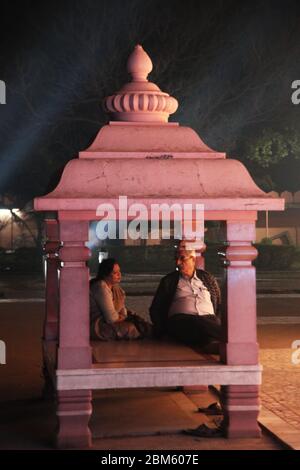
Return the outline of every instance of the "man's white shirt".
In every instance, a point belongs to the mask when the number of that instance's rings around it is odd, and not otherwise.
[[[193,277],[190,279],[181,275],[180,276],[175,295],[168,314],[169,317],[179,313],[183,314],[200,315],[205,315],[214,314],[214,310],[209,291],[203,283],[197,276],[196,272],[195,270]]]

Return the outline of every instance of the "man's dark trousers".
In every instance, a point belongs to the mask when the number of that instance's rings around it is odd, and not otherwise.
[[[221,326],[219,318],[212,314],[205,315],[179,314],[172,315],[168,320],[167,326],[168,334],[175,339],[186,344],[193,345],[203,346],[207,345],[213,341],[220,341],[221,337]]]

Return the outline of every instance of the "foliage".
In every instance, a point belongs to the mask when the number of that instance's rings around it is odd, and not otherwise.
[[[118,246],[108,245],[107,249],[109,256],[117,259],[123,272],[136,273],[166,273],[171,271],[175,268],[174,257],[174,249],[173,245],[167,246],[156,245],[150,246]],[[94,249],[92,252],[92,256],[88,263],[91,272],[96,274],[98,263],[98,249]]]
[[[273,270],[282,270],[289,269],[294,261],[296,254],[296,247],[292,245],[279,245],[259,244],[254,245],[258,251],[258,256],[254,262],[254,264],[258,269]]]
[[[272,239],[267,237],[264,237],[261,241],[260,243],[266,245],[272,245]]]
[[[269,129],[264,129],[257,139],[249,141],[245,147],[245,155],[247,159],[255,163],[262,168],[268,168],[272,165],[276,165],[288,157],[298,160],[300,160],[300,140],[299,133],[295,129],[287,128],[281,131]]]
[[[55,187],[62,167],[93,141],[99,129],[108,119],[99,105],[103,97],[115,92],[127,81],[126,60],[136,43],[141,43],[153,60],[154,68],[149,78],[164,90],[177,98],[180,104],[174,120],[193,127],[210,147],[237,156],[236,143],[242,135],[247,139],[249,135],[243,130],[267,128],[272,121],[288,124],[297,120],[297,107],[292,105],[290,99],[290,84],[298,75],[299,63],[298,2],[263,2],[258,9],[257,2],[219,1],[189,1],[133,0],[127,1],[115,0],[87,1],[72,0],[72,2],[60,2],[53,9],[53,2],[40,2],[30,8],[24,1],[16,8],[13,2],[5,2],[8,12],[0,10],[10,33],[7,35],[3,27],[0,59],[1,77],[7,84],[7,105],[0,108],[0,181],[1,191],[12,191],[28,200],[35,196],[47,193]],[[250,150],[248,163],[263,163],[262,168],[267,168],[275,158],[282,160],[290,149],[279,136],[274,136],[271,147],[263,140],[262,151]],[[16,16],[23,22],[20,28]],[[272,145],[278,149],[275,157]],[[291,140],[289,146],[299,145]]]

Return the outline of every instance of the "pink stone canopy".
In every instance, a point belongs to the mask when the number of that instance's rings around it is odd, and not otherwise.
[[[241,162],[227,158],[224,153],[216,152],[208,147],[192,129],[167,122],[168,116],[177,110],[177,100],[164,93],[154,84],[146,79],[152,68],[152,62],[141,46],[136,46],[128,61],[128,70],[133,79],[117,93],[105,99],[105,107],[117,121],[111,122],[102,128],[89,148],[79,153],[79,158],[73,159],[66,165],[61,179],[55,190],[45,196],[36,198],[34,204],[36,210],[52,211],[63,210],[95,210],[101,201],[125,195],[132,199],[150,203],[160,199],[192,199],[204,204],[204,209],[214,211],[227,210],[284,210],[284,200],[270,197],[256,186],[249,173]]]
[[[219,383],[221,387],[221,401],[224,414],[224,431],[227,437],[259,437],[261,432],[257,422],[259,410],[259,388],[261,369],[258,363],[258,348],[256,330],[256,284],[255,267],[251,264],[258,252],[252,245],[255,235],[256,210],[282,210],[285,200],[270,197],[257,187],[243,164],[209,148],[192,129],[168,122],[169,115],[176,111],[178,102],[146,79],[152,68],[152,62],[141,46],[137,46],[128,61],[128,70],[133,78],[119,92],[105,99],[105,106],[115,120],[102,128],[91,146],[66,165],[61,179],[55,190],[46,196],[35,199],[35,210],[58,211],[57,219],[47,220],[46,262],[47,266],[46,309],[43,348],[45,378],[51,377],[56,389],[58,426],[57,445],[62,448],[91,446],[91,433],[88,424],[92,409],[92,390],[139,387],[164,387]],[[160,358],[157,362],[142,361],[147,355],[147,343],[139,342],[136,355],[124,352],[120,364],[114,359],[115,345],[110,344],[109,362],[93,364],[90,337],[89,304],[89,272],[86,262],[90,256],[87,246],[89,221],[97,218],[97,208],[100,203],[116,202],[119,196],[128,196],[128,202],[141,202],[145,204],[183,201],[204,204],[204,219],[226,221],[226,294],[223,300],[222,325],[222,339],[220,343],[220,362],[197,359],[191,364],[179,359],[163,361],[158,350],[152,356]],[[99,345],[99,354],[103,359],[103,345]],[[152,347],[159,347],[159,342]]]

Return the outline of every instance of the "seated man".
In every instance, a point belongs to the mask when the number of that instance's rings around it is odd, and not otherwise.
[[[166,333],[175,339],[189,345],[197,345],[203,347],[209,345],[211,342],[220,340],[221,332],[220,320],[216,315],[221,300],[220,290],[216,280],[210,273],[200,269],[196,269],[196,254],[194,250],[188,250],[181,245],[176,254],[176,259],[177,269],[163,278],[160,283],[153,300],[150,309],[150,315],[153,323],[155,336],[160,336]]]

